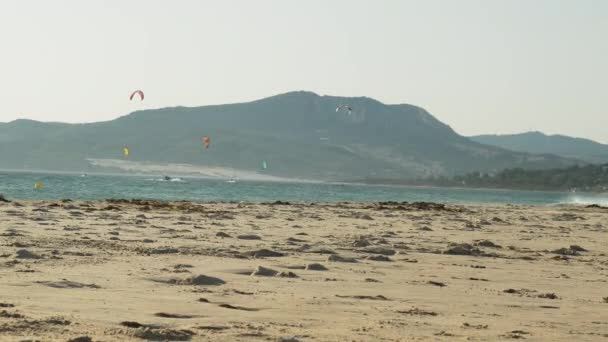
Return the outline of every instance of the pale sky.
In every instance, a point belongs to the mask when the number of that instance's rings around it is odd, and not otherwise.
[[[45,121],[88,122],[112,119],[138,109],[181,105],[192,106],[248,101],[294,90],[307,90],[326,95],[372,97],[386,103],[409,103],[421,106],[462,134],[507,133],[535,130],[591,138],[608,144],[608,0],[360,0],[173,0],[1,0],[0,8],[0,123],[23,117]],[[143,103],[130,102],[127,97],[134,89],[143,89],[147,97]]]

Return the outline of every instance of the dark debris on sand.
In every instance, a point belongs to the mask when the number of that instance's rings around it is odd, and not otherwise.
[[[554,293],[545,293],[537,296],[538,298],[551,299],[559,299],[559,297]]]
[[[244,307],[236,306],[229,304],[220,304],[219,307],[235,310],[248,311],[259,311],[259,309],[253,308],[248,308]]]
[[[137,328],[133,336],[150,341],[187,341],[191,340],[195,333],[189,330],[183,329],[178,330],[172,329],[155,328],[147,327]]]
[[[588,205],[584,208],[591,208],[604,209],[608,209],[608,207],[603,206],[596,204],[591,204],[589,205]]]
[[[384,262],[389,262],[393,261],[387,256],[383,255],[371,255],[367,257],[366,260]]]
[[[451,243],[446,251],[444,251],[444,254],[455,255],[467,255],[478,256],[483,254],[483,252],[479,249],[467,243]]]
[[[397,313],[410,315],[423,316],[436,316],[439,314],[438,313],[430,311],[423,310],[418,308],[412,308],[414,309],[407,310],[397,311]]]
[[[21,318],[25,318],[25,316],[21,314],[14,312],[9,312],[5,310],[1,310],[3,311],[0,311],[0,318],[17,318],[17,319]]]
[[[336,297],[341,298],[351,298],[356,299],[375,300],[387,301],[390,300],[386,297],[382,295],[373,296],[365,295],[358,295],[350,296],[340,295],[336,295]]]
[[[448,286],[446,284],[442,282],[432,281],[431,281],[426,282],[430,285],[432,285],[440,287],[444,287]]]
[[[279,272],[275,270],[265,267],[261,266],[257,266],[255,270],[250,274],[253,276],[258,276],[273,277],[280,273]]]
[[[430,211],[462,212],[466,212],[465,208],[453,206],[448,206],[442,203],[422,202],[407,202],[385,201],[383,202],[378,202],[373,209],[380,210],[394,210],[413,211],[417,210]]]
[[[355,263],[359,262],[357,260],[353,258],[340,256],[336,254],[331,254],[333,255],[329,255],[327,261],[330,262],[338,262],[351,263]]]
[[[500,255],[495,253],[491,253],[485,252],[477,247],[467,243],[450,243],[445,251],[443,251],[443,254],[454,255],[474,256],[491,257],[500,257]],[[492,244],[495,246],[497,245]],[[499,247],[492,247],[495,248]]]
[[[554,221],[582,221],[586,220],[585,218],[579,215],[577,215],[569,213],[564,213],[556,215],[553,218]]]
[[[487,329],[488,327],[488,325],[486,324],[482,324],[476,325],[470,324],[466,322],[461,326],[464,328],[471,328],[480,330],[481,329]]]
[[[214,277],[204,275],[200,274],[200,275],[191,276],[184,279],[172,279],[171,282],[177,285],[211,285],[216,286],[225,284],[224,280]]]
[[[503,290],[503,293],[514,294],[522,296],[530,297],[535,298],[549,299],[553,300],[560,299],[555,293],[544,293],[538,294],[538,291],[534,290],[526,289],[516,289],[511,288]]]
[[[326,271],[327,269],[328,268],[319,263],[310,263],[305,266],[305,270],[320,271]]]
[[[260,204],[265,205],[273,206],[280,205],[291,205],[291,203],[290,202],[277,200],[278,201],[270,202],[263,202]]]
[[[579,256],[581,251],[582,252],[588,251],[584,248],[577,245],[572,245],[567,248],[561,248],[551,251],[551,253],[560,255],[565,256]]]
[[[49,287],[56,288],[61,288],[65,289],[72,288],[83,288],[100,289],[101,287],[95,284],[77,283],[79,282],[70,281],[66,279],[64,279],[60,281],[36,281],[36,283],[44,285]]]
[[[132,321],[124,321],[119,324],[122,326],[133,328],[136,328],[145,327],[149,325],[142,324],[138,322]]]
[[[230,329],[229,327],[223,326],[216,326],[207,325],[203,326],[198,326],[194,328],[201,330],[216,331],[220,331]]]
[[[250,251],[243,254],[246,256],[254,258],[279,257],[282,257],[286,255],[283,253],[278,252],[266,249],[260,249],[258,250]]]
[[[67,342],[91,342],[94,340],[91,337],[87,336],[80,336],[68,340]]]
[[[503,337],[513,339],[525,339],[525,335],[529,335],[531,333],[524,331],[519,330],[515,330],[510,332],[509,332],[504,335],[501,335],[501,337]]]
[[[489,240],[482,240],[475,243],[476,246],[484,247],[501,249],[503,247],[501,246],[496,244]]]
[[[570,245],[570,250],[578,252],[587,252],[588,250],[578,245]]]
[[[35,253],[29,251],[25,249],[21,249],[16,252],[16,258],[21,259],[43,259],[44,257]]]
[[[175,314],[163,312],[158,312],[160,313],[155,313],[154,316],[159,317],[165,318],[182,319],[188,319],[193,318],[198,316],[193,315]]]
[[[373,254],[377,254],[387,256],[392,256],[396,254],[397,252],[393,249],[388,248],[379,246],[372,246],[374,247],[369,247],[362,249],[356,250],[359,252]]]

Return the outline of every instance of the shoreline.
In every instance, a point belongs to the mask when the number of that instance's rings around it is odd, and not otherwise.
[[[479,202],[451,202],[429,201],[335,201],[305,201],[279,200],[240,201],[232,200],[195,200],[140,198],[129,198],[121,197],[98,199],[56,198],[43,198],[37,199],[29,198],[25,199],[17,198],[8,198],[3,196],[4,201],[0,199],[0,206],[3,204],[8,205],[15,203],[18,205],[25,204],[29,205],[79,203],[96,204],[105,203],[138,204],[144,202],[151,204],[181,204],[204,205],[241,205],[264,206],[314,206],[325,207],[348,206],[358,207],[361,206],[389,205],[421,207],[445,206],[446,207],[506,207],[541,208],[550,208],[557,207],[575,209],[584,209],[589,208],[604,209],[608,210],[608,206],[595,203],[561,203],[539,204],[505,203]]]
[[[287,178],[280,176],[274,176],[259,174],[269,178],[242,178],[241,181],[252,182],[264,182],[294,184],[322,184],[335,185],[358,186],[388,187],[409,188],[447,189],[479,191],[499,191],[526,192],[563,194],[608,195],[608,192],[579,190],[581,191],[573,192],[568,190],[550,189],[530,189],[514,188],[492,187],[465,187],[456,185],[452,186],[446,185],[395,183],[378,183],[371,181],[367,182],[358,180],[349,181],[331,180],[313,180],[294,178]],[[96,171],[90,172],[45,170],[5,169],[0,169],[0,172],[13,173],[21,173],[59,175],[70,175],[77,176],[83,174],[94,176],[131,177],[147,177],[162,176],[164,173],[154,172],[104,172]],[[231,177],[228,173],[222,176],[208,176],[189,173],[176,173],[166,172],[172,176],[189,179],[210,180],[223,180]],[[240,172],[254,172],[252,171],[242,171],[236,170]],[[225,170],[233,170],[229,168]]]

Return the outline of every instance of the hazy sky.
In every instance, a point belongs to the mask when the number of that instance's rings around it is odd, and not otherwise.
[[[372,97],[386,103],[408,103],[420,105],[462,134],[508,133],[533,130],[587,137],[608,143],[608,1],[602,0],[443,0],[364,0],[244,0],[240,1],[168,0],[39,0],[2,0],[0,6],[0,123],[23,117],[46,121],[88,122],[111,119],[137,109],[181,105],[191,106],[247,101],[293,90],[309,90],[321,94]],[[128,102],[130,91],[142,88],[147,97],[144,103]]]

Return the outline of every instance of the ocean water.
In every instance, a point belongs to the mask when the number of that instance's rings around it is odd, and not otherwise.
[[[444,203],[479,203],[548,205],[565,204],[593,204],[608,205],[608,195],[579,194],[552,192],[476,189],[464,189],[424,187],[387,186],[323,183],[293,183],[249,181],[240,180],[235,183],[229,183],[224,180],[214,179],[186,178],[164,181],[161,176],[107,175],[87,175],[39,173],[17,172],[0,172],[0,193],[10,199],[73,199],[90,200],[110,198],[209,201],[269,201],[330,202],[344,201],[359,202],[388,201],[424,201]],[[42,189],[34,189],[34,183],[42,183]]]

